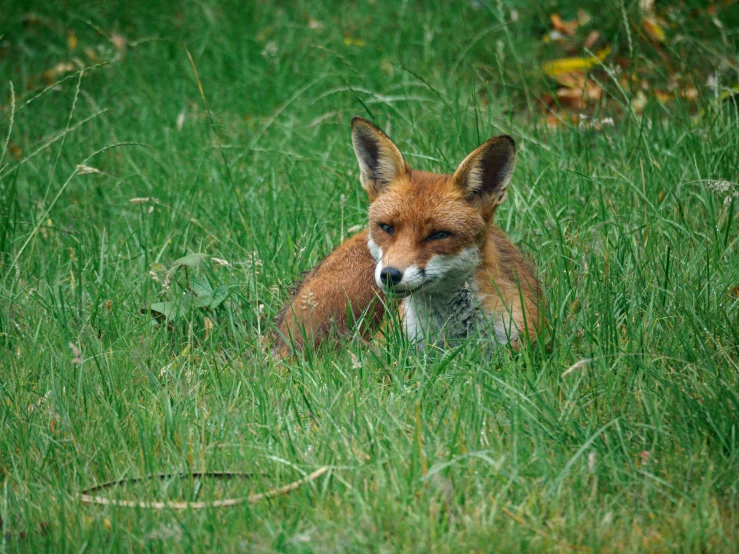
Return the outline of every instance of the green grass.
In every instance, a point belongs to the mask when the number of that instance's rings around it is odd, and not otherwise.
[[[518,6],[514,22],[507,2],[363,3],[129,2],[123,7],[46,1],[28,5],[9,3],[0,16],[0,138],[0,370],[0,550],[9,552],[154,551],[292,552],[547,551],[551,550],[726,552],[739,550],[739,378],[739,118],[705,83],[711,73],[725,86],[738,81],[738,17],[730,2],[719,2],[713,16],[699,2],[657,8],[667,23],[667,43],[657,46],[641,33],[638,3],[585,3],[603,43],[614,51],[594,73],[607,94],[587,115],[615,120],[598,130],[569,123],[549,130],[539,98],[553,87],[539,65],[567,51],[541,41],[554,11],[571,20],[581,4],[552,2]],[[520,149],[509,199],[496,219],[538,266],[548,301],[549,336],[517,353],[504,348],[488,354],[472,343],[450,352],[412,353],[395,327],[374,351],[356,343],[337,353],[318,352],[282,365],[271,358],[263,341],[291,283],[366,220],[366,207],[348,134],[352,115],[367,116],[387,131],[415,167],[447,172],[489,135],[513,134]],[[173,480],[113,489],[108,496],[166,501],[241,496],[286,484],[325,464],[331,473],[287,496],[250,506],[182,512],[80,505],[75,493],[104,481],[164,472],[249,471],[255,478],[226,482]],[[658,103],[650,92],[673,83],[696,86],[698,99]],[[44,71],[75,57],[94,70],[51,77],[58,85],[45,90]],[[213,310],[195,306],[187,285],[229,296]],[[192,253],[207,254],[197,267],[168,272],[175,260]],[[650,83],[643,114],[629,108],[643,78]],[[144,308],[164,302],[175,315],[159,325]],[[186,49],[195,62],[216,130],[198,90]],[[115,48],[112,32],[129,41],[124,51]],[[639,78],[622,80],[615,63]],[[79,40],[71,52],[67,31]],[[17,95],[12,112],[10,81]],[[100,172],[75,170],[81,163]]]

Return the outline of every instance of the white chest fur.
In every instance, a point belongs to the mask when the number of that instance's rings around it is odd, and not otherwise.
[[[481,305],[481,299],[474,282],[466,281],[462,286],[450,292],[429,294],[420,291],[403,300],[404,325],[408,338],[422,348],[427,344],[453,345],[473,334],[481,336],[490,336],[489,330],[494,329],[494,341],[501,343],[507,343],[511,329],[506,329],[507,314],[485,314]]]

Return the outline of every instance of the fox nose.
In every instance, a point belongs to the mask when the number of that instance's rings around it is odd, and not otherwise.
[[[391,285],[397,285],[401,281],[403,277],[403,273],[397,269],[393,267],[386,267],[381,270],[380,275],[380,279],[386,286]]]

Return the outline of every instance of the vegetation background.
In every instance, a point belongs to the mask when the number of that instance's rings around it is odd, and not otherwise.
[[[311,2],[21,0],[3,3],[0,25],[0,539],[1,551],[446,552],[471,551],[726,552],[739,550],[738,462],[739,358],[739,118],[736,107],[739,73],[739,7],[735,1],[597,1]],[[366,207],[348,134],[353,115],[367,116],[388,132],[415,167],[447,172],[491,134],[510,133],[519,145],[518,170],[497,222],[536,263],[548,298],[549,335],[539,343],[487,353],[474,341],[452,351],[412,353],[395,325],[371,349],[359,343],[281,363],[270,358],[266,336],[291,283],[366,221]],[[186,477],[132,483],[102,492],[111,498],[163,501],[238,497],[284,485],[326,464],[331,471],[287,496],[232,508],[176,511],[80,504],[77,492],[107,480],[182,472]],[[250,471],[251,479],[217,480],[192,478],[193,471]]]

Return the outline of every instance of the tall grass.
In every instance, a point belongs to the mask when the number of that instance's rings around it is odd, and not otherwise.
[[[10,5],[3,15],[1,137],[7,137],[0,169],[0,539],[3,551],[553,551],[731,551],[737,549],[737,433],[739,341],[739,257],[737,247],[739,140],[737,112],[703,85],[702,64],[714,64],[723,79],[736,79],[736,15],[718,5],[723,30],[709,31],[704,6],[684,4],[669,11],[671,40],[660,47],[641,39],[637,4],[611,7],[562,3],[550,7],[496,3],[247,4],[225,1],[70,7],[52,2]],[[488,136],[509,132],[519,145],[519,163],[508,199],[496,221],[538,266],[547,298],[548,336],[516,353],[505,348],[490,354],[473,341],[449,352],[411,352],[396,324],[374,348],[351,342],[339,353],[313,352],[283,365],[270,358],[267,337],[290,284],[366,220],[366,206],[349,138],[349,120],[359,113],[387,130],[414,167],[447,172]],[[656,89],[675,75],[698,86],[699,98],[659,103],[653,96],[641,114],[630,103],[639,87],[623,83],[609,58],[598,75],[606,94],[587,122],[612,118],[614,124],[546,126],[539,98],[550,86],[539,69],[555,48],[542,42],[551,10],[572,18],[579,6],[589,11],[614,55],[631,59],[630,72],[650,67]],[[286,484],[324,464],[331,474],[280,499],[235,508],[180,512],[81,505],[74,494],[101,481],[161,473],[232,470],[253,472],[253,479],[226,482],[169,479],[113,489],[110,497],[158,500],[240,496]],[[213,310],[197,304],[196,294],[221,291],[229,296]],[[48,69],[76,58],[89,70],[43,76]],[[204,104],[185,48],[191,53],[209,109]]]

